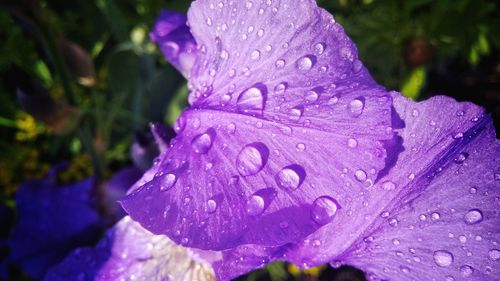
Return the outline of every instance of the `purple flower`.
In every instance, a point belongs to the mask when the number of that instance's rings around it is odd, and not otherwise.
[[[116,174],[103,188],[99,201],[95,195],[95,180],[90,178],[74,184],[61,186],[56,183],[56,174],[65,165],[58,165],[50,171],[47,177],[43,180],[27,182],[20,187],[16,194],[16,203],[18,214],[18,221],[8,241],[10,252],[9,262],[17,263],[31,276],[38,279],[43,277],[48,269],[61,261],[74,248],[94,243],[107,224],[112,223],[124,215],[123,211],[119,206],[116,201],[124,196],[127,190],[142,174],[135,168],[126,168]]]
[[[8,242],[10,249],[10,261],[21,265],[25,272],[36,278],[41,278],[49,268],[60,261],[75,247],[92,243],[103,228],[102,222],[92,199],[91,192],[94,182],[91,178],[69,186],[57,186],[55,176],[58,168],[54,168],[45,180],[27,182],[20,187],[16,195],[16,203],[18,215],[18,221]]]
[[[191,107],[182,114],[175,127],[178,136],[162,152],[159,159],[121,202],[132,219],[161,239],[166,235],[177,244],[192,248],[215,251],[215,258],[209,259],[219,280],[227,280],[276,260],[287,260],[304,268],[329,262],[335,266],[348,262],[363,269],[372,280],[433,280],[457,280],[467,276],[474,280],[489,280],[498,275],[499,243],[500,150],[489,116],[480,108],[469,103],[458,103],[446,97],[436,97],[421,103],[412,102],[395,93],[389,93],[375,83],[357,57],[355,46],[334,19],[311,0],[268,1],[220,1],[198,0],[193,3],[188,13],[189,30],[182,15],[168,12],[162,14],[151,35],[171,62],[189,79]],[[144,269],[146,279],[163,279],[162,265],[170,259],[145,250],[133,252],[133,264]],[[102,272],[126,267],[112,251],[110,261]],[[131,244],[126,235],[117,235],[112,242],[119,249]],[[134,270],[110,276],[137,277]],[[141,252],[148,257],[159,257],[155,269],[154,261],[141,259]],[[98,246],[89,256],[96,256],[100,250]],[[71,255],[67,267],[75,262]]]

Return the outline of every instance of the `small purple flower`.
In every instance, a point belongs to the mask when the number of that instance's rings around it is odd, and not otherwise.
[[[169,60],[189,79],[191,107],[182,114],[174,127],[178,135],[161,154],[159,159],[121,202],[130,217],[155,234],[166,235],[176,243],[188,247],[221,252],[212,263],[218,279],[227,280],[276,260],[287,260],[304,268],[330,262],[335,267],[346,262],[365,270],[371,280],[457,279],[469,277],[473,280],[489,280],[498,275],[499,243],[500,148],[489,117],[482,109],[469,103],[458,103],[446,97],[436,97],[421,103],[412,102],[395,93],[389,93],[375,83],[357,57],[356,48],[333,17],[309,0],[271,1],[221,1],[199,0],[193,3],[188,13],[189,31],[183,15],[167,12],[162,14],[151,35]]]

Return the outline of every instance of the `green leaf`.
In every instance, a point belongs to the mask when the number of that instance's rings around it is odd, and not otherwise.
[[[401,91],[403,95],[414,100],[416,100],[419,96],[424,85],[426,80],[426,70],[425,68],[421,66],[413,69],[405,81],[402,86]]]

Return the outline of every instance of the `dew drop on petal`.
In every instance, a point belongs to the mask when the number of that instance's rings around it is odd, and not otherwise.
[[[361,115],[364,109],[365,104],[364,103],[364,98],[356,98],[350,102],[348,107],[350,115],[353,117],[357,117]]]
[[[298,188],[302,183],[305,179],[306,173],[303,167],[296,164],[285,167],[276,174],[275,179],[277,183],[281,188],[294,190]]]
[[[296,146],[297,150],[300,151],[304,151],[306,147],[304,143],[298,143]]]
[[[261,214],[264,210],[265,208],[265,204],[264,200],[261,196],[253,194],[248,200],[246,206],[246,210],[249,215],[254,216]]]
[[[237,100],[237,107],[239,111],[246,113],[255,113],[261,115],[266,101],[267,93],[267,87],[261,83],[257,83],[248,89],[242,92],[239,96]]]
[[[166,191],[172,188],[175,184],[177,180],[177,178],[175,174],[171,173],[167,173],[160,181],[160,191]]]
[[[256,50],[254,50],[251,54],[251,59],[254,60],[258,60],[260,57],[260,51]]]
[[[318,92],[314,89],[309,91],[308,91],[305,96],[305,98],[306,102],[310,103],[314,102],[318,100],[319,96]]]
[[[336,213],[338,208],[338,203],[332,198],[328,196],[321,196],[316,199],[313,203],[311,211],[311,216],[314,221],[319,224],[322,225],[329,223],[332,220]]]
[[[383,183],[382,184],[382,188],[385,190],[389,190],[387,191],[394,190],[396,187],[395,183],[391,182],[393,181],[387,181]]]
[[[216,135],[215,131],[213,128],[209,128],[205,133],[195,136],[192,141],[192,147],[194,152],[200,154],[206,154],[210,149],[212,147],[213,141]]]
[[[355,171],[355,177],[358,181],[363,182],[367,180],[367,175],[365,171],[360,169]]]
[[[500,250],[498,249],[491,249],[490,251],[489,249],[488,255],[490,260],[494,261],[498,261],[500,258]]]
[[[433,255],[434,261],[438,266],[443,267],[447,267],[451,265],[454,259],[453,255],[449,252],[444,250],[437,250],[439,251],[435,251]]]
[[[256,142],[247,145],[241,150],[237,157],[236,164],[237,169],[241,176],[248,176],[257,174],[266,164],[268,159],[269,154],[269,150],[266,145],[260,142]]]
[[[356,148],[358,144],[357,140],[353,138],[349,138],[347,142],[348,147],[352,148]]]
[[[280,59],[276,61],[275,64],[276,68],[283,68],[285,65],[285,61],[281,59]]]
[[[215,212],[217,208],[217,204],[215,200],[211,199],[209,199],[206,204],[206,209],[207,213],[213,213]]]
[[[483,216],[482,212],[478,209],[471,209],[465,214],[464,219],[465,223],[471,225],[479,223],[483,220]]]
[[[316,57],[312,55],[307,55],[300,58],[296,61],[296,68],[301,71],[304,72],[308,71],[315,65],[316,61]]]
[[[303,106],[297,106],[291,109],[290,108],[289,115],[289,119],[294,121],[298,121],[300,119],[303,114],[304,108]]]
[[[461,275],[464,277],[470,277],[473,273],[473,268],[467,265],[463,265],[465,266],[461,266],[460,269]]]
[[[274,89],[274,93],[278,95],[284,94],[287,88],[287,84],[285,83],[281,83],[277,85],[276,85]]]
[[[314,49],[315,53],[319,55],[323,54],[323,53],[325,49],[325,45],[322,43],[318,43],[314,45]]]
[[[464,152],[460,153],[455,157],[453,161],[458,164],[462,164],[467,158],[468,157],[468,153]]]

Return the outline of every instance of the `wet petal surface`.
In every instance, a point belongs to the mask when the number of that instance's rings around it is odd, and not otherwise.
[[[374,184],[379,171],[385,166],[385,149],[381,141],[392,138],[391,117],[391,95],[376,85],[357,58],[357,51],[342,29],[329,14],[317,7],[314,1],[294,1],[287,3],[264,1],[247,6],[245,2],[200,0],[193,3],[187,17],[199,49],[189,85],[191,90],[190,101],[193,107],[178,118],[178,136],[151,171],[149,180],[134,189],[121,203],[133,219],[152,232],[165,234],[178,243],[196,248],[218,250],[231,248],[243,244],[279,245],[300,240],[335,219],[339,214],[351,212],[359,202],[354,203],[350,194],[357,194]],[[334,206],[316,200],[326,195],[337,204],[335,211],[317,208]]]

